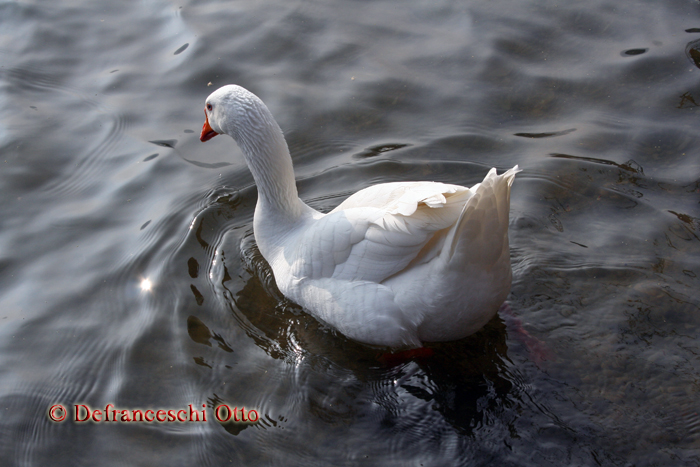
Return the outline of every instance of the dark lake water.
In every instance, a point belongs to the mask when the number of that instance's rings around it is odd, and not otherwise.
[[[693,0],[398,1],[91,1],[61,0],[0,2],[0,458],[6,466],[99,466],[342,465],[423,466],[700,465],[700,2]],[[318,210],[330,210],[354,191],[379,182],[426,179],[472,186],[491,168],[522,167],[513,185],[510,236],[514,280],[507,306],[478,335],[434,346],[434,357],[390,363],[377,360],[377,351],[345,339],[281,297],[251,235],[256,189],[238,148],[229,137],[199,143],[205,97],[217,87],[231,82],[249,88],[266,102],[288,137],[301,197]],[[205,410],[207,422],[75,422],[74,405],[97,409]],[[260,418],[254,423],[218,423],[213,409],[225,403]],[[57,424],[48,418],[55,403],[67,407],[67,419]]]

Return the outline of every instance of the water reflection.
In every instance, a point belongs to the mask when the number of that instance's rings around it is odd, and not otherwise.
[[[696,40],[689,43],[686,47],[686,54],[690,60],[696,67],[700,68],[700,40]]]
[[[410,433],[415,437],[432,436],[435,427],[426,421],[434,418],[433,411],[440,414],[439,423],[447,422],[459,433],[467,435],[476,427],[481,426],[487,413],[501,408],[506,402],[512,385],[502,374],[507,349],[505,324],[497,317],[481,332],[458,343],[432,345],[435,355],[388,366],[381,362],[382,349],[373,349],[353,342],[336,333],[283,299],[273,284],[271,272],[250,240],[244,241],[243,253],[251,275],[240,290],[227,290],[228,306],[245,328],[247,335],[266,353],[291,365],[289,379],[305,381],[294,388],[300,401],[295,410],[313,415],[317,423],[350,423],[363,416],[357,409],[358,403],[367,397],[366,403],[376,404],[371,417],[379,417],[378,424],[389,433]]]
[[[150,291],[152,287],[152,283],[151,282],[148,278],[145,278],[141,280],[140,287],[142,291],[146,292]]]
[[[640,55],[645,53],[650,49],[646,48],[639,48],[635,49],[630,49],[626,50],[621,53],[622,56],[635,56]]]

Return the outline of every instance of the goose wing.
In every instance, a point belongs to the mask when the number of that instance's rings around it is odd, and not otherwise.
[[[353,281],[364,280],[378,283],[404,269],[421,251],[437,232],[452,227],[458,219],[464,203],[474,194],[469,188],[433,182],[401,182],[376,185],[358,192],[350,197],[335,209],[315,222],[299,239],[293,253],[291,273],[297,278],[307,277],[312,279],[329,278]]]

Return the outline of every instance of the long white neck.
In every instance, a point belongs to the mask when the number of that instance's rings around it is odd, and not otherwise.
[[[258,107],[248,113],[249,118],[245,125],[239,125],[229,133],[236,141],[241,148],[258,189],[258,208],[286,218],[296,218],[301,214],[304,205],[298,196],[291,157],[281,129],[275,121],[267,108],[263,107]]]

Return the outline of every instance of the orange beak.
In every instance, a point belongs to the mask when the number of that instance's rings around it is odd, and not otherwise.
[[[211,127],[208,121],[208,117],[205,110],[205,121],[200,136],[200,140],[201,142],[205,142],[209,140],[215,136],[218,135]]]

